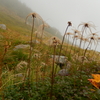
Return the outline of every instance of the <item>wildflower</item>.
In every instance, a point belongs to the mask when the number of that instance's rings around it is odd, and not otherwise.
[[[39,32],[43,31],[46,26],[48,29],[49,25],[46,23],[44,23],[40,25],[37,30]]]
[[[68,22],[68,26],[72,26],[72,23],[70,22]]]
[[[53,40],[53,41],[52,45],[56,45],[55,46],[59,44],[60,44],[58,40],[54,37],[52,40]]]
[[[98,37],[97,31],[96,33],[92,33],[88,36],[97,36]]]
[[[100,42],[100,37],[96,38],[98,39],[98,42]]]
[[[67,32],[66,35],[73,35],[73,33],[69,32]]]
[[[87,57],[83,56],[79,56],[78,59],[80,62],[87,62],[87,60],[88,62]]]
[[[95,79],[88,79],[88,82],[89,80],[92,84],[94,86],[98,89],[100,89],[100,74],[92,74],[92,77]]]
[[[89,28],[91,27],[95,29],[95,25],[92,23],[86,22],[88,23],[82,22],[81,25],[80,23],[78,27],[82,25],[84,26],[82,27]]]
[[[88,38],[83,38],[84,43],[85,42],[89,42]]]
[[[72,29],[75,35],[77,35],[75,34],[81,35],[81,31],[80,31],[76,29]]]
[[[94,30],[96,26],[92,23],[88,22],[87,23],[83,22],[81,24],[80,23],[78,27],[82,25],[82,29],[87,29],[88,28],[92,34],[91,28],[94,28]],[[86,30],[85,31],[86,33]]]
[[[61,44],[61,40],[58,38],[54,36],[52,37],[48,40],[46,41],[47,45],[49,42],[49,45],[57,45]]]
[[[80,36],[79,35],[75,35],[71,38],[80,39]]]
[[[90,43],[94,42],[95,45],[98,40],[98,38],[94,36],[90,36],[89,39],[90,39]]]
[[[38,37],[42,38],[41,39],[41,43],[43,41],[44,35],[44,28],[47,27],[48,29],[49,25],[47,23],[43,22],[44,23],[40,25],[37,30],[39,34],[38,33]]]
[[[26,22],[28,17],[31,16],[34,18],[38,18],[38,19],[42,20],[43,23],[43,20],[41,16],[39,14],[35,13],[31,13],[27,15],[25,22]]]

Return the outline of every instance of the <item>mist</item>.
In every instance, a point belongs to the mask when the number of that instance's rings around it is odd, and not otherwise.
[[[100,15],[98,9],[100,9],[100,1],[98,0],[27,0],[29,1],[25,0],[19,0],[24,3],[29,7],[35,12],[36,12],[42,16],[44,20],[45,21],[49,23],[50,25],[55,27],[59,29],[63,35],[64,32],[68,21],[71,21],[73,24],[73,26],[78,27],[76,26],[82,22],[85,22],[92,21],[97,27],[98,32],[100,28],[99,19]]]
[[[100,30],[100,25],[99,21],[100,15],[99,11],[100,7],[100,0],[27,0],[29,1],[25,0],[20,0],[21,2],[25,4],[35,12],[36,12],[41,15],[44,20],[45,21],[51,25],[52,26],[57,28],[61,33],[63,35],[67,25],[67,22],[70,21],[72,22],[74,28],[77,28],[78,25],[83,22],[89,22],[91,21],[96,26],[96,30],[93,30],[93,32],[99,32]],[[97,50],[100,51],[100,47],[99,45]]]

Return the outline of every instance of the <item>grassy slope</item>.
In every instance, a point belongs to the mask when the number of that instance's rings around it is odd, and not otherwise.
[[[29,26],[25,25],[25,23],[24,19],[21,18],[16,15],[12,12],[11,12],[3,7],[0,7],[0,23],[5,24],[6,24],[7,28],[11,29],[13,31],[25,33],[29,32],[30,28]]]

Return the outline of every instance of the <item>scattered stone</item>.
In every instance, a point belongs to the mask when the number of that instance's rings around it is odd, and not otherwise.
[[[19,73],[14,75],[16,76],[14,77],[23,77],[24,76],[23,73]]]
[[[6,25],[4,24],[0,24],[0,28],[4,30],[6,30]]]
[[[29,48],[31,46],[29,44],[25,45],[24,44],[20,44],[20,45],[15,46],[14,50],[22,49]]]
[[[57,66],[58,64],[61,69],[67,64],[67,57],[63,56],[58,57],[60,56],[59,55],[55,55],[55,64],[56,62]],[[52,60],[54,56],[52,55],[51,54]]]
[[[68,59],[64,56],[60,56],[59,58],[59,55],[55,55],[55,59],[55,63],[58,63],[65,64],[67,60]],[[54,55],[51,55],[52,59],[54,56]]]
[[[58,75],[63,76],[68,76],[69,74],[68,70],[66,69],[61,69],[58,73]]]
[[[32,43],[40,44],[40,41],[36,40],[32,40]],[[31,41],[27,42],[30,43],[30,42]]]

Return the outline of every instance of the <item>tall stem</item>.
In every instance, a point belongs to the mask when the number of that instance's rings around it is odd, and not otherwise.
[[[31,63],[32,50],[32,40],[34,27],[34,16],[33,18],[33,22],[31,34],[30,45],[29,57],[28,61],[27,70],[27,76],[29,80],[30,74],[31,70],[30,72],[31,66],[30,67]]]
[[[55,76],[54,71],[55,58],[55,53],[56,45],[54,45],[54,49],[53,60],[52,72],[51,79],[51,88],[50,99],[52,100],[53,91],[54,79],[54,74]]]
[[[80,55],[80,51],[82,42],[83,35],[85,28],[84,26],[82,29],[82,33],[79,46],[79,50],[78,57]]]
[[[77,43],[77,39],[75,39],[75,43],[74,54],[75,52],[76,45]]]
[[[84,52],[84,55],[83,56],[85,57],[86,52],[91,42],[91,39],[87,47]]]
[[[66,34],[67,31],[69,26],[71,25],[68,25],[66,29],[63,37],[62,42],[60,46],[60,49],[58,58],[58,62],[59,64],[59,61],[61,53],[62,48]],[[59,65],[56,65],[55,72],[56,75],[57,67]]]
[[[69,34],[68,37],[68,41],[66,46],[66,50],[65,55],[67,54],[68,50],[69,38]],[[67,36],[66,35],[66,37],[67,37]]]
[[[68,29],[69,25],[68,25],[65,31],[62,41],[60,48],[58,60],[59,63],[59,57],[60,59],[61,52],[63,45],[66,34],[66,33]]]
[[[41,40],[41,44],[42,42],[43,38],[42,40],[43,36],[44,26],[44,22],[43,25],[42,29]]]
[[[98,44],[98,40],[94,50],[92,57],[93,57],[96,51],[96,50]]]
[[[84,41],[83,49],[83,55],[85,50],[84,49],[85,49],[85,45],[86,41]]]
[[[75,38],[76,37],[74,37],[72,45],[70,49],[69,56],[70,57],[73,45],[74,45]],[[73,35],[75,36],[75,34]]]

